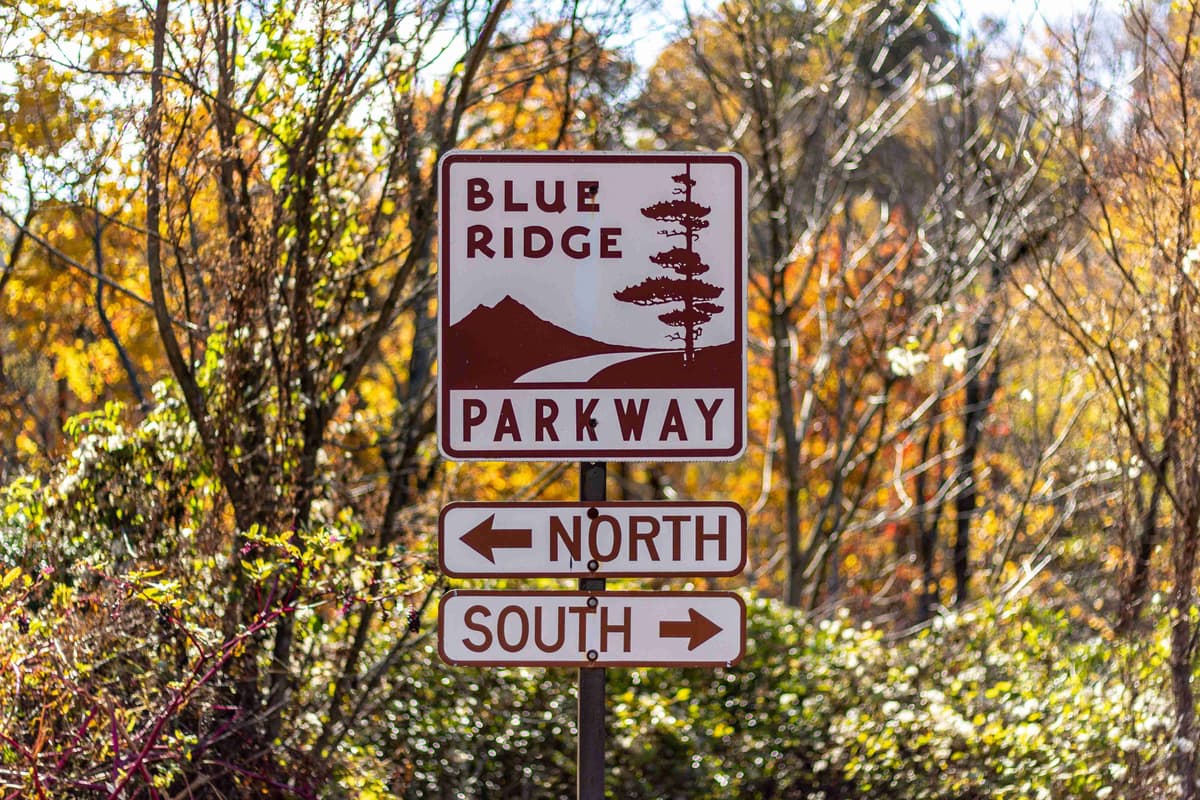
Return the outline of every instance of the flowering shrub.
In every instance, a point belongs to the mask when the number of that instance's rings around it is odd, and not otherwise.
[[[72,419],[66,426],[74,449],[42,478],[22,478],[0,489],[0,798],[155,798],[183,796],[305,798],[384,796],[393,764],[351,741],[338,748],[320,739],[338,720],[330,708],[346,642],[366,607],[379,615],[371,648],[403,648],[417,610],[402,593],[409,588],[406,564],[358,544],[364,530],[350,510],[319,497],[308,526],[295,532],[256,527],[236,533],[243,545],[231,561],[231,517],[179,399],[163,389],[149,415],[135,427],[124,423],[119,405]],[[266,747],[243,747],[260,714],[253,700],[239,704],[235,667],[242,666],[253,677],[270,674],[269,659],[248,659],[278,636],[284,619],[294,620],[291,635],[305,654],[283,709],[287,723]],[[251,613],[235,618],[239,573]],[[345,773],[345,794],[332,793],[331,772]],[[338,756],[319,759],[322,746]]]
[[[78,418],[68,425],[76,448],[44,479],[22,478],[0,489],[0,797],[169,797],[229,770],[219,748],[237,728],[223,669],[290,612],[308,655],[289,709],[292,726],[258,762],[255,787],[268,780],[277,797],[325,798],[566,797],[574,793],[575,732],[574,670],[450,668],[440,662],[420,613],[393,613],[404,575],[372,585],[362,577],[370,550],[350,551],[363,527],[328,502],[313,526],[287,538],[263,529],[244,532],[247,550],[239,566],[265,591],[289,568],[303,571],[303,593],[291,609],[271,602],[246,626],[227,626],[230,572],[218,541],[226,515],[179,401],[163,393],[151,415],[133,430],[122,424],[117,406]],[[920,633],[890,634],[840,617],[816,622],[773,601],[748,597],[747,656],[734,669],[609,669],[609,789],[620,798],[769,798],[915,800],[1094,800],[1168,796],[1164,765],[1169,733],[1165,629],[1143,640],[1113,638],[1027,601],[938,618]],[[370,651],[372,692],[354,695],[362,713],[338,727],[327,703],[353,616],[370,602],[379,609],[378,652]],[[325,743],[332,757],[319,759],[315,743]]]
[[[750,599],[747,657],[729,670],[608,670],[610,796],[637,798],[871,798],[900,800],[1149,798],[1163,795],[1159,760],[1165,749],[1169,716],[1161,666],[1162,642],[1122,644],[1089,634],[1082,639],[1064,614],[1021,604],[946,617],[918,634],[896,638],[841,618],[814,623],[773,601]],[[417,798],[506,796],[557,797],[572,794],[574,761],[574,671],[564,670],[474,670],[441,666],[430,647],[405,669],[410,695],[393,708],[407,739],[402,745],[412,780],[400,796]]]

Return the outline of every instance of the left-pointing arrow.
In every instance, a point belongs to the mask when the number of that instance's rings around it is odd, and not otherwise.
[[[659,622],[659,634],[661,638],[688,638],[688,651],[690,652],[723,630],[724,629],[693,608],[689,610],[689,621],[676,621],[664,620]]]
[[[494,527],[495,514],[492,514],[462,536],[461,541],[495,565],[494,550],[498,548],[509,549],[527,549],[532,547],[532,529],[506,529]]]

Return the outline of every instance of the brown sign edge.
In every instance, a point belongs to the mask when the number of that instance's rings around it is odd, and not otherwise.
[[[447,577],[466,579],[483,579],[594,578],[668,578],[691,577],[733,577],[742,573],[748,561],[748,518],[743,506],[733,501],[604,501],[591,502],[569,501],[538,501],[530,502],[508,501],[490,502],[452,501],[441,508],[438,518],[437,537],[439,570]],[[663,508],[672,505],[687,507],[713,507],[734,508],[740,520],[741,559],[735,568],[727,570],[689,570],[685,572],[639,572],[604,570],[589,571],[584,564],[576,571],[498,572],[463,572],[450,569],[444,559],[447,538],[445,519],[448,511],[458,508],[496,509],[517,507],[568,508],[644,507]]]
[[[748,611],[744,600],[737,592],[723,591],[605,591],[599,592],[542,590],[516,591],[452,590],[445,593],[439,601],[438,616],[438,655],[445,664],[452,666],[489,667],[602,668],[616,667],[627,668],[730,668],[740,663],[745,656],[747,639],[747,621]],[[457,597],[511,597],[552,596],[581,597],[660,597],[669,596],[733,598],[740,606],[739,623],[740,627],[738,655],[729,660],[656,661],[648,663],[643,660],[603,660],[553,661],[507,660],[467,661],[451,659],[445,653],[441,620],[446,602]]]
[[[437,164],[436,181],[438,196],[437,239],[438,243],[437,432],[437,447],[443,458],[457,462],[544,461],[563,462],[584,460],[630,462],[650,460],[672,462],[702,461],[725,462],[738,460],[748,449],[748,250],[747,237],[748,165],[737,152],[687,151],[643,152],[637,151],[473,151],[456,149],[442,155]],[[447,443],[450,420],[445,412],[450,389],[443,384],[442,341],[449,326],[444,304],[448,292],[449,276],[444,263],[450,236],[444,221],[447,217],[444,199],[449,193],[449,166],[456,162],[476,163],[493,162],[521,163],[678,162],[687,160],[726,161],[734,168],[736,188],[734,223],[739,276],[734,285],[740,295],[737,310],[740,318],[741,356],[741,381],[733,387],[738,416],[734,443],[731,447],[688,450],[650,449],[592,449],[520,451],[490,450],[457,450]]]

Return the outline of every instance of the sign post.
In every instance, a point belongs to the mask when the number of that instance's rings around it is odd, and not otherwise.
[[[604,667],[580,667],[578,677],[577,800],[604,800],[604,775],[606,736],[606,676]],[[582,462],[579,469],[580,501],[606,501],[607,465],[603,462]],[[606,590],[605,578],[580,578],[579,590],[597,592]]]
[[[450,504],[439,517],[439,556],[444,574],[461,577],[579,577],[578,592],[449,592],[439,605],[439,651],[447,664],[576,666],[579,670],[577,792],[578,800],[604,800],[605,666],[729,666],[741,658],[745,648],[745,605],[736,594],[717,592],[606,592],[606,577],[740,574],[746,559],[746,514],[733,503],[606,503],[606,461],[721,461],[739,458],[746,448],[747,165],[733,153],[453,152],[439,162],[438,447],[447,460],[543,460],[579,462],[580,504]]]

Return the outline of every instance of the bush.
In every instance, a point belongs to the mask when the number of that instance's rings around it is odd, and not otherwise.
[[[892,636],[842,617],[815,622],[775,602],[750,597],[746,658],[734,668],[609,670],[609,794],[621,798],[764,798],[928,800],[1148,798],[1166,795],[1162,769],[1170,720],[1164,677],[1166,614],[1157,636],[1125,642],[1078,626],[1068,614],[1027,601],[943,618],[916,635]],[[125,770],[131,784],[175,790],[221,738],[229,690],[219,670],[258,630],[223,632],[230,573],[221,560],[224,512],[179,400],[164,393],[149,418],[130,430],[115,406],[71,421],[75,450],[42,479],[24,478],[0,488],[0,787],[35,792],[50,784],[49,797],[103,797],[110,772]],[[360,700],[371,705],[363,723],[339,735],[332,760],[305,760],[304,746],[327,721],[323,704],[354,612],[355,576],[368,573],[349,549],[362,527],[339,514],[281,544],[266,533],[245,536],[255,549],[239,568],[254,571],[300,559],[311,604],[298,603],[296,635],[304,638],[307,672],[297,677],[298,708],[290,750],[280,741],[266,763],[274,776],[290,770],[311,795],[326,798],[560,798],[574,794],[575,672],[570,670],[450,668],[439,662],[429,633]],[[377,649],[406,639],[404,614],[386,612],[405,586],[400,575],[381,599]],[[288,545],[297,555],[271,560],[272,549]]]
[[[610,669],[608,795],[617,798],[768,798],[917,800],[1145,798],[1162,795],[1154,766],[1165,745],[1169,715],[1155,663],[1162,663],[1161,641],[1124,645],[1090,634],[1081,641],[1065,613],[1041,610],[1028,603],[944,618],[920,634],[892,640],[877,629],[853,626],[844,618],[813,623],[773,601],[749,599],[747,656],[735,669]],[[408,778],[395,788],[406,798],[565,797],[574,793],[575,676],[572,670],[481,670],[441,666],[430,645],[403,669],[404,688],[388,713]],[[366,736],[379,747],[389,737]]]

